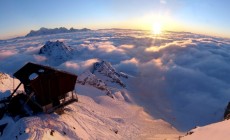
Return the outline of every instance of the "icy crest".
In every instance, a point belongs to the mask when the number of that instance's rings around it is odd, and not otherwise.
[[[106,76],[112,79],[112,80],[110,81],[115,82],[117,83],[123,87],[125,87],[125,84],[121,81],[119,77],[128,78],[128,77],[125,73],[119,72],[116,71],[109,62],[105,61],[100,61],[102,62],[97,62],[94,64],[94,68],[93,73],[96,72],[98,72],[105,75]]]

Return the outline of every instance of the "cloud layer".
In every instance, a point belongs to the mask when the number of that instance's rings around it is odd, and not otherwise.
[[[38,51],[47,40],[54,41],[61,40],[74,49],[74,57],[58,66],[57,68],[69,71],[78,74],[87,69],[91,69],[92,64],[100,59],[106,60],[110,62],[119,70],[134,76],[128,80],[128,88],[131,96],[151,114],[156,117],[162,118],[170,122],[180,130],[187,130],[197,125],[203,125],[220,120],[222,119],[225,106],[230,100],[230,64],[230,40],[226,39],[200,35],[186,32],[167,32],[157,37],[147,32],[131,30],[101,30],[82,33],[61,34],[28,38],[21,38],[8,40],[0,44],[0,71],[11,74],[27,62],[30,61],[43,64],[47,64],[47,57],[37,55]]]

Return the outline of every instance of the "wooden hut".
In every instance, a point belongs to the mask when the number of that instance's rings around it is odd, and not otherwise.
[[[77,96],[72,92],[74,91],[77,78],[77,76],[73,74],[63,71],[58,70],[50,67],[37,64],[36,64],[29,62],[16,72],[12,75],[21,81],[19,85],[11,95],[10,97],[11,99],[16,92],[19,86],[22,84],[24,85],[25,94],[27,99],[24,103],[25,104],[29,101],[34,103],[35,104],[45,112],[52,112],[56,109],[62,107],[71,103],[75,101],[77,101]]]

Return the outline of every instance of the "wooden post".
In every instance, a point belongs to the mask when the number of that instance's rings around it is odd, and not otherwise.
[[[9,99],[13,98],[12,97],[16,92],[21,85],[23,83],[20,83],[13,92],[8,98]]]

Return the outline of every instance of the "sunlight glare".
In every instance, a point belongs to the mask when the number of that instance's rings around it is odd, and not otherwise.
[[[161,29],[162,27],[160,22],[157,22],[153,24],[152,31],[153,34],[157,35],[161,33]]]

